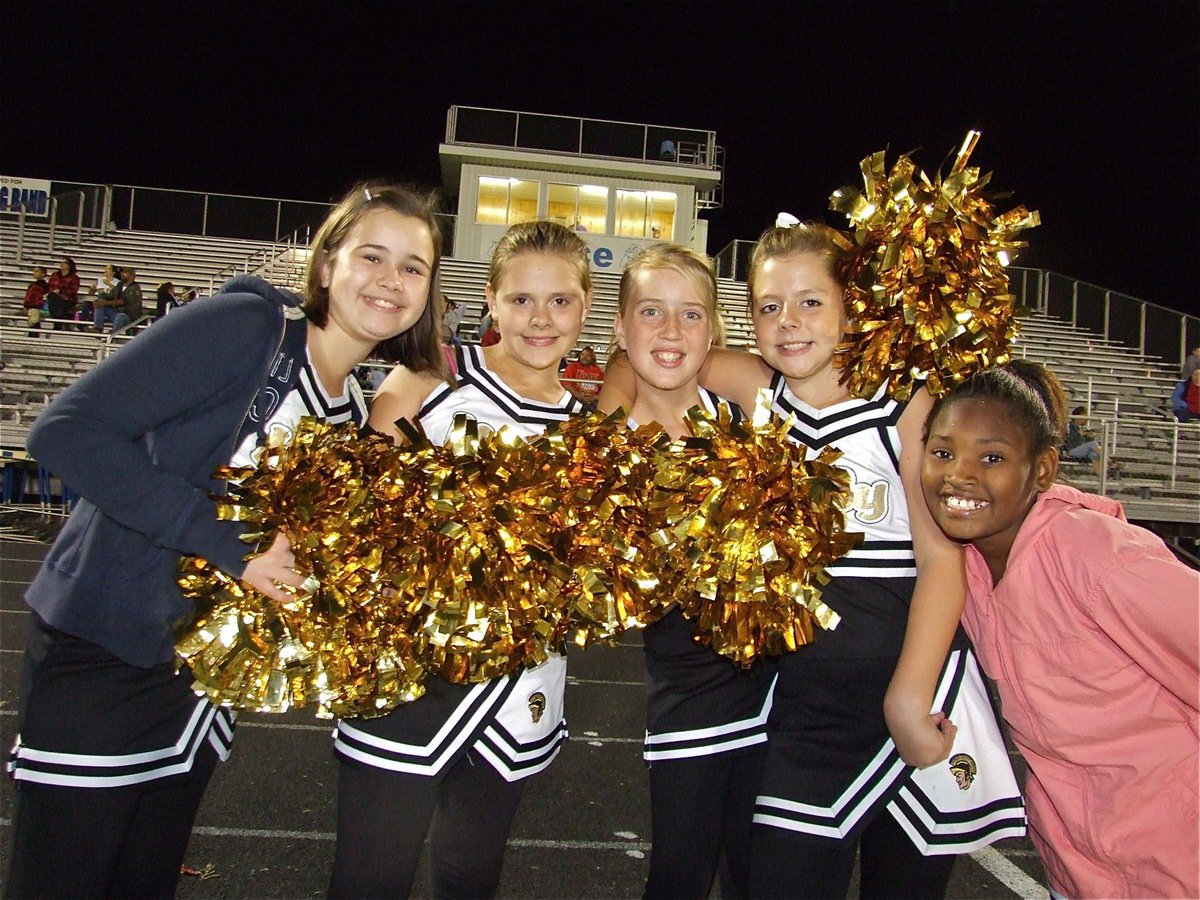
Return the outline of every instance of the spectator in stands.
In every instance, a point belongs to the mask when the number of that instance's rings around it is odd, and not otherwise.
[[[1191,351],[1185,361],[1182,373],[1182,377],[1185,381],[1189,379],[1194,371],[1200,368],[1200,345],[1196,345]]]
[[[1189,377],[1178,384],[1172,396],[1172,411],[1177,421],[1186,423],[1200,419],[1200,368],[1195,368],[1191,372]]]
[[[39,329],[46,297],[49,290],[46,268],[36,265],[33,270],[33,280],[27,288],[24,299],[23,306],[26,311],[28,325],[30,329],[28,337],[37,337],[35,329]]]
[[[178,305],[179,299],[176,289],[172,282],[166,281],[159,285],[156,291],[156,306],[155,319],[158,320],[166,316],[169,311]]]
[[[1062,446],[1063,451],[1068,458],[1089,463],[1098,477],[1101,472],[1101,447],[1093,432],[1087,426],[1087,411],[1085,407],[1079,406],[1073,409],[1067,427],[1067,433]],[[1109,474],[1115,474],[1122,468],[1116,460],[1109,460]]]
[[[117,266],[110,264],[106,264],[102,273],[96,280],[94,284],[88,287],[87,297],[80,302],[80,318],[84,321],[94,321],[94,298],[99,295],[111,296],[117,282]]]
[[[497,344],[501,341],[501,336],[498,325],[494,321],[489,320],[487,327],[483,332],[480,339],[481,346],[488,347]]]
[[[99,278],[93,291],[94,295],[92,302],[92,318],[96,332],[104,332],[106,324],[112,325],[124,305],[119,296],[121,285],[119,278],[119,267],[113,263],[105,266],[103,275]]]
[[[123,266],[120,270],[121,279],[118,288],[118,297],[121,303],[113,324],[113,331],[116,333],[142,317],[143,297],[141,287],[136,280],[136,270],[130,266]]]
[[[461,340],[458,334],[458,330],[464,316],[464,311],[459,304],[443,293],[441,297],[445,311],[442,320],[442,339],[444,344],[451,344],[456,347],[461,346]]]
[[[60,262],[58,270],[50,275],[49,290],[46,299],[49,306],[50,318],[56,320],[69,319],[73,318],[77,306],[80,281],[74,260],[65,256]],[[58,328],[60,324],[54,323],[53,327]]]
[[[265,439],[294,430],[303,415],[362,425],[366,406],[350,373],[376,350],[413,372],[444,378],[432,296],[442,246],[432,200],[398,186],[372,183],[355,189],[336,206],[316,234],[307,265],[303,299],[248,275],[229,282],[218,301],[191,304],[68,386],[38,418],[28,436],[28,451],[82,496],[26,593],[28,626],[16,741],[11,762],[17,798],[9,835],[12,855],[4,897],[174,897],[193,819],[217,760],[228,755],[234,727],[230,714],[193,693],[188,671],[176,672],[172,625],[192,608],[174,580],[181,554],[201,555],[244,586],[281,603],[305,583],[284,534],[265,547],[243,543],[244,524],[219,520],[210,492],[224,488],[212,475],[220,465],[252,466]]]
[[[482,342],[483,336],[491,326],[492,322],[492,318],[490,310],[485,302],[477,332],[478,339]]]
[[[570,363],[562,373],[562,381],[565,388],[580,401],[593,408],[602,388],[605,375],[603,369],[596,365],[595,353],[592,347],[584,346],[580,351],[577,361]]]

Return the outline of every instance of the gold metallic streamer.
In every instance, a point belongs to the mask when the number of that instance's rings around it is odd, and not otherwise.
[[[658,448],[653,485],[648,502],[652,518],[670,537],[659,559],[664,592],[694,624],[697,639],[740,666],[750,666],[758,657],[792,651],[813,640],[813,627],[835,628],[840,617],[820,599],[825,566],[851,549],[862,536],[844,531],[844,509],[850,498],[849,474],[833,465],[841,452],[829,449],[809,461],[803,448],[786,439],[791,422],[767,415],[761,408],[751,420],[731,424],[725,411],[716,419],[697,407],[688,414],[693,436]]]
[[[581,646],[610,642],[626,630],[654,622],[676,602],[696,624],[698,638],[742,666],[811,641],[813,624],[833,628],[837,616],[820,602],[821,568],[854,544],[841,527],[848,477],[832,466],[833,452],[810,461],[786,439],[787,425],[764,415],[742,425],[692,412],[693,438],[672,442],[655,425],[629,431],[622,415],[573,419],[525,441],[506,428],[481,435],[472,419],[456,418],[445,446],[430,444],[418,426],[404,425],[407,441],[398,447],[378,435],[358,437],[354,428],[304,418],[289,443],[273,440],[260,452],[258,469],[222,470],[231,491],[219,499],[218,516],[249,525],[248,542],[264,546],[281,530],[291,541],[298,569],[312,575],[288,603],[274,603],[196,557],[182,560],[178,582],[196,607],[178,633],[177,654],[192,667],[196,687],[216,702],[242,709],[277,712],[316,704],[319,715],[372,716],[421,697],[428,676],[465,684],[510,675],[541,662],[571,639]]]
[[[830,207],[845,214],[853,224],[856,248],[843,273],[851,322],[839,350],[839,365],[851,394],[870,398],[884,381],[897,399],[909,399],[915,382],[922,382],[937,397],[982,368],[1006,362],[1018,326],[1017,317],[1025,313],[1011,293],[1005,268],[1027,243],[1016,239],[1018,232],[1040,224],[1038,213],[1019,207],[998,215],[983,191],[992,177],[967,164],[980,135],[969,131],[947,175],[931,179],[904,154],[885,172],[885,155],[881,150],[861,161],[864,188],[842,187],[830,197]]]

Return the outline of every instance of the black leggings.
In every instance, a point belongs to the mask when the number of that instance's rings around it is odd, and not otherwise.
[[[424,840],[429,831],[433,895],[438,898],[484,898],[494,896],[500,879],[506,842],[523,791],[524,781],[508,782],[486,762],[468,753],[450,768],[440,781],[340,761],[338,785],[337,846],[329,891],[329,898],[386,898],[410,896]]]
[[[649,900],[707,900],[720,862],[721,897],[725,900],[738,900],[747,896],[750,867],[751,825],[766,745],[741,755],[718,755],[654,762],[649,769],[653,840],[645,897]]]
[[[129,788],[74,788],[19,781],[15,795],[12,852],[5,892],[6,898],[173,898],[195,816],[218,756],[206,743],[200,750],[190,773]]]
[[[108,787],[51,785],[23,778],[16,781],[11,861],[5,891],[6,898],[83,897],[157,898],[174,896],[194,819],[219,756],[208,740],[202,740],[188,772],[125,786]],[[32,612],[22,668],[18,727],[26,745],[53,752],[108,756],[170,745],[196,703],[187,674],[176,675],[170,663],[143,670],[129,665],[101,647],[52,628]],[[151,736],[140,746],[134,737],[148,730]]]
[[[756,824],[753,829],[751,860],[752,866],[751,897],[761,898],[845,898],[851,881],[856,845],[861,849],[859,898],[903,898],[907,900],[939,900],[944,897],[956,855],[923,856],[888,811],[884,808],[863,831],[859,841],[840,847],[797,840],[788,830]]]

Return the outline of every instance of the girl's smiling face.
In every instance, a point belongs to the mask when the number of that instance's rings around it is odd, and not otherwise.
[[[322,283],[329,291],[329,323],[357,342],[372,346],[407,331],[419,321],[428,303],[434,255],[433,239],[426,224],[419,219],[403,215],[390,209],[374,209],[353,226],[337,249],[329,256],[322,269]]]
[[[624,311],[617,315],[614,325],[619,344],[627,352],[630,364],[639,379],[658,390],[671,391],[694,385],[714,338],[714,323],[703,297],[699,295],[693,281],[680,272],[669,268],[646,268],[637,272]]]
[[[519,253],[506,263],[498,284],[487,284],[486,295],[488,305],[501,336],[505,354],[523,366],[535,370],[555,368],[577,341],[590,303],[590,297],[583,286],[577,265],[562,255],[554,252],[527,251]]]
[[[801,252],[767,259],[756,274],[751,309],[758,347],[766,362],[789,379],[807,380],[819,375],[834,376],[834,353],[842,338],[846,324],[842,288],[830,273],[828,263],[817,253]]]
[[[975,545],[988,563],[995,581],[1003,574],[1014,541],[1039,492],[1050,488],[1057,473],[1057,448],[1050,448],[1037,454],[1031,453],[1031,439],[1001,400],[970,397],[946,402],[931,422],[922,461],[921,480],[925,500],[936,523],[950,538]]]

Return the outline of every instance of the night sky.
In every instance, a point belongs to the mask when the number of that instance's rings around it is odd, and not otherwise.
[[[973,127],[984,133],[971,162],[995,172],[993,186],[1041,213],[1045,225],[1027,234],[1033,245],[1019,260],[1194,313],[1200,302],[1200,2],[908,3],[465,3],[66,3],[5,0],[0,24],[3,112],[0,174],[327,201],[359,178],[381,176],[440,186],[437,151],[450,105],[471,105],[715,130],[726,153],[725,209],[710,214],[710,253],[734,238],[754,239],[780,209],[842,225],[825,207],[832,189],[859,181],[857,162],[873,150],[908,151],[927,169],[936,169]]]

